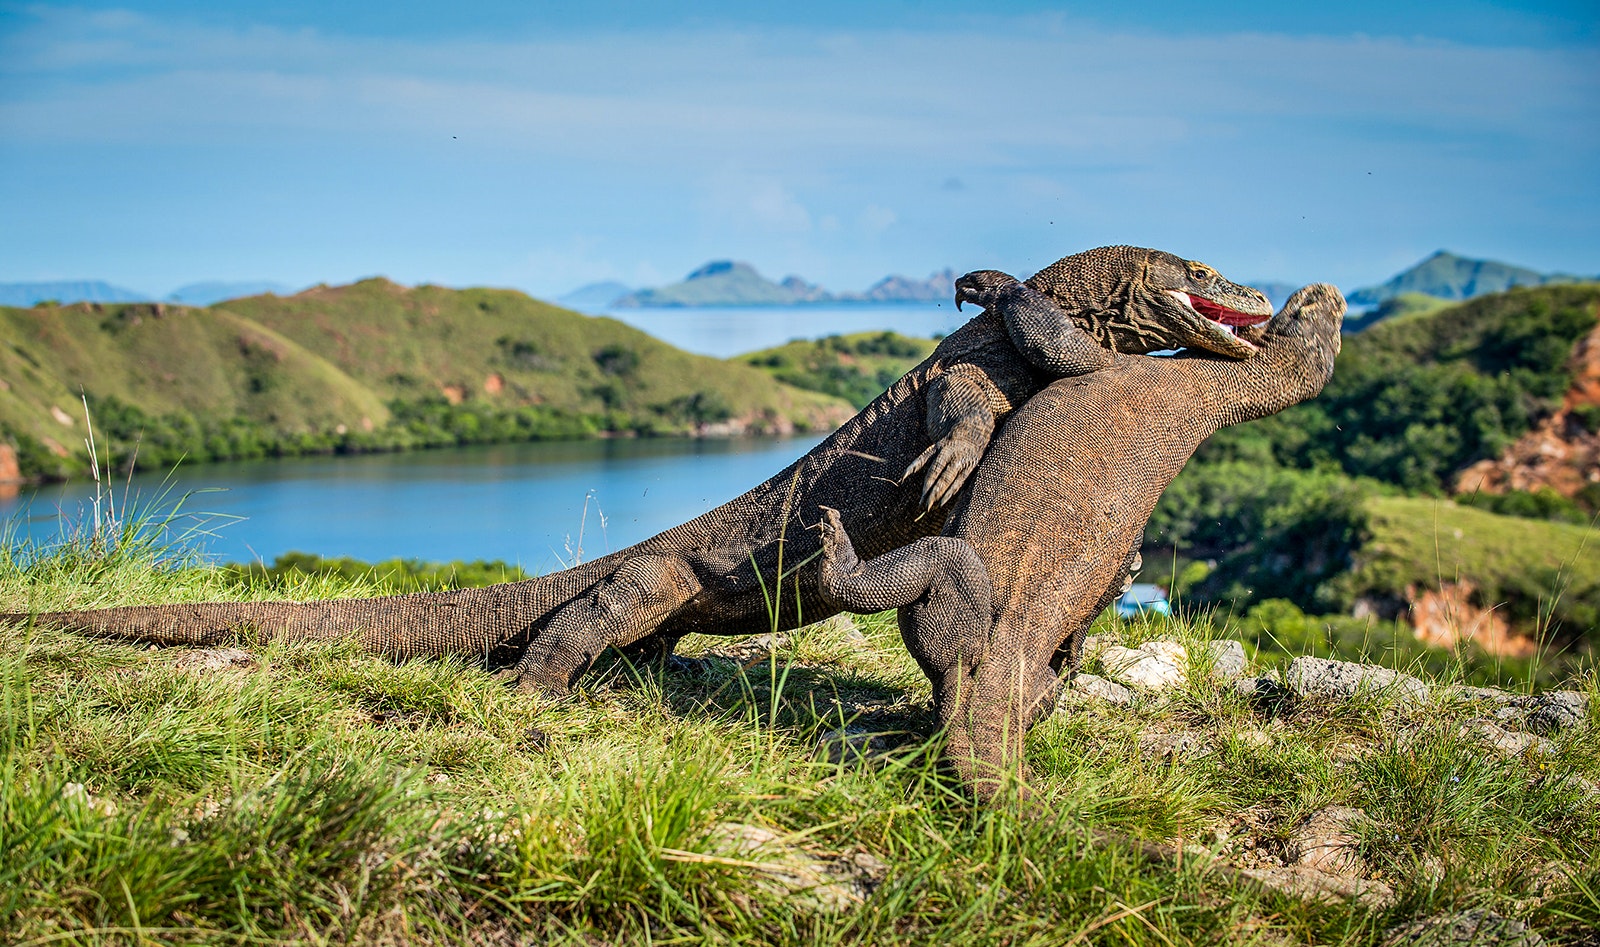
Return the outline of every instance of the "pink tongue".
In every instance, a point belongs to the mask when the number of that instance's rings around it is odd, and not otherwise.
[[[1194,294],[1190,294],[1190,302],[1197,311],[1208,318],[1229,326],[1247,326],[1259,324],[1268,320],[1271,315],[1250,315],[1216,303]]]

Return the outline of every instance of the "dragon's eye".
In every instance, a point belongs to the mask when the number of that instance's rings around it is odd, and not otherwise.
[[[1191,268],[1191,277],[1198,282],[1208,282],[1214,277],[1214,273],[1205,266],[1196,265]]]

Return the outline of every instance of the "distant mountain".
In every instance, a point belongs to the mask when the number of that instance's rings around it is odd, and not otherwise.
[[[0,283],[0,305],[22,307],[31,307],[41,302],[52,301],[62,304],[81,302],[138,302],[154,299],[152,295],[117,286],[101,281],[82,280],[71,281]]]
[[[1448,300],[1463,300],[1516,287],[1578,282],[1589,278],[1556,273],[1542,274],[1533,270],[1493,261],[1469,259],[1441,250],[1381,285],[1363,288],[1346,295],[1351,306],[1379,305],[1403,293],[1418,293]]]
[[[219,281],[205,281],[186,285],[174,290],[167,296],[165,301],[203,307],[227,300],[270,293],[277,295],[289,295],[295,292],[293,288],[279,283],[264,281],[225,282]]]
[[[922,281],[898,275],[885,277],[863,292],[832,293],[797,276],[789,276],[778,282],[767,279],[748,263],[723,260],[710,262],[692,272],[681,282],[660,288],[639,290],[613,300],[610,305],[621,307],[671,307],[789,305],[816,303],[881,303],[947,300],[953,297],[954,273],[948,268],[934,273]]]
[[[760,275],[750,264],[725,260],[710,262],[693,271],[681,282],[660,288],[638,290],[614,301],[613,305],[620,307],[681,307],[731,305],[781,305],[812,301],[821,291],[796,277],[790,277],[782,283],[776,283]]]
[[[948,267],[931,275],[926,280],[914,280],[903,276],[893,275],[884,278],[863,293],[843,293],[837,298],[844,300],[875,302],[947,301],[953,298],[955,273]]]
[[[558,297],[554,300],[563,307],[581,311],[607,308],[615,301],[633,291],[631,287],[616,281],[603,281],[588,284]]]

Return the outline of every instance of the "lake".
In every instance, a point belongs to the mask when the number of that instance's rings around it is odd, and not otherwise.
[[[283,552],[298,551],[375,561],[399,556],[433,561],[499,559],[542,573],[568,564],[580,541],[585,559],[630,545],[723,503],[779,471],[822,440],[816,436],[785,439],[622,439],[506,445],[346,457],[319,457],[179,467],[162,501],[164,476],[151,473],[117,485],[114,494],[120,508],[126,496],[165,512],[187,493],[182,510],[212,514],[213,536],[199,540],[214,560],[270,562]],[[0,504],[19,536],[46,543],[57,537],[63,520],[80,520],[92,512],[93,484],[49,485]],[[200,522],[190,514],[174,524],[180,531]]]

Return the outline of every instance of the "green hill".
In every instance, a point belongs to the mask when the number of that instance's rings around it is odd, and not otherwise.
[[[828,396],[789,387],[749,366],[686,353],[614,320],[582,316],[507,290],[405,287],[375,278],[344,287],[317,287],[291,297],[258,296],[203,308],[142,304],[0,309],[5,344],[0,345],[0,433],[17,446],[26,474],[49,476],[81,471],[83,424],[80,392],[88,397],[96,425],[124,458],[139,439],[141,464],[325,451],[347,451],[605,433],[656,434],[767,432],[829,429],[849,415],[848,405]]]
[[[1364,314],[1347,316],[1343,325],[1343,333],[1348,334],[1359,332],[1379,322],[1432,311],[1450,304],[1450,301],[1418,292],[1403,292],[1388,299]]]
[[[1464,300],[1513,288],[1579,281],[1584,278],[1563,274],[1543,274],[1533,270],[1494,261],[1469,259],[1441,250],[1382,284],[1357,290],[1347,295],[1348,301],[1355,306],[1378,305],[1404,293],[1417,293],[1449,300]]]
[[[903,336],[890,331],[831,336],[815,341],[795,340],[781,346],[740,356],[740,361],[763,370],[786,384],[843,398],[860,408],[875,398],[904,373],[926,358],[938,344],[936,340]]]

